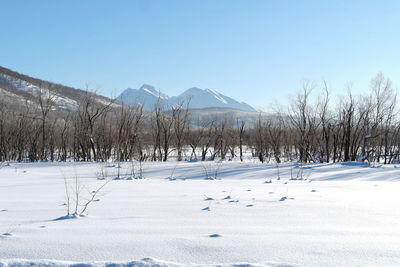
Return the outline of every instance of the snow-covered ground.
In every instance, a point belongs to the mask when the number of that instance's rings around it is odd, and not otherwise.
[[[73,219],[56,219],[66,215],[64,176],[73,192],[75,172],[80,181],[82,200],[106,181],[97,179],[100,175],[102,166],[108,177],[116,177],[116,166],[93,163],[13,163],[0,169],[0,266],[68,266],[80,263],[74,266],[124,266],[223,265],[250,264],[256,266],[400,266],[400,166],[371,166],[353,163],[345,164],[317,164],[303,166],[303,180],[290,180],[291,176],[296,176],[300,167],[282,163],[279,169],[280,181],[276,166],[257,163],[224,162],[220,167],[217,180],[206,180],[202,162],[166,163],[145,163],[143,180],[112,180],[90,205],[86,216]],[[218,168],[218,163],[206,163],[206,168],[212,173]],[[129,164],[122,164],[121,174],[129,173]]]

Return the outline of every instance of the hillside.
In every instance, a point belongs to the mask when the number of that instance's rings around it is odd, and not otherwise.
[[[55,104],[57,108],[72,110],[78,107],[79,100],[88,93],[92,95],[99,103],[106,103],[111,101],[109,98],[90,92],[81,89],[77,89],[67,86],[31,77],[11,70],[0,66],[0,95],[6,103],[23,104],[27,101],[33,103],[37,102],[39,94],[50,94],[55,96]]]

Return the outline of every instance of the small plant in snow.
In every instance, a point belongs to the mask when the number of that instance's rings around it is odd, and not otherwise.
[[[294,178],[293,171],[293,167],[294,163],[291,167],[291,176],[290,180],[307,180],[311,174],[311,170],[312,171],[310,168],[310,172],[308,174],[307,178],[304,178],[304,171],[303,164],[301,161],[299,166],[299,164],[297,164],[298,170],[296,175]]]
[[[220,168],[221,168],[222,162],[223,161],[218,161],[220,162],[209,162],[208,164],[206,163],[202,163],[203,170],[205,177],[206,180],[217,180]]]
[[[90,205],[94,202],[96,197],[99,196],[102,189],[113,179],[106,179],[104,183],[100,185],[96,190],[90,190],[82,186],[76,170],[75,168],[75,177],[71,185],[68,183],[67,178],[63,174],[65,191],[66,201],[65,205],[66,207],[66,215],[57,219],[57,220],[64,219],[81,217],[85,215]],[[86,194],[85,190],[82,189],[86,189]]]
[[[179,175],[176,175],[175,171],[176,171],[177,166],[179,163],[179,162],[178,160],[174,167],[172,171],[170,176],[167,179],[170,181],[174,181],[178,179],[185,180],[185,178],[183,178],[185,174],[189,171],[191,170],[189,169],[185,171]]]
[[[284,201],[288,199],[289,198],[288,193],[288,187],[286,187],[286,195],[282,197],[279,201]],[[292,197],[291,199],[293,199]]]
[[[144,179],[143,171],[144,169],[143,163],[145,159],[143,156],[139,156],[137,157],[131,161],[130,172],[130,178],[128,178],[129,180],[134,179]]]
[[[100,171],[96,174],[98,180],[106,180],[108,176],[108,167],[107,169],[105,165],[103,165],[100,167]]]
[[[179,162],[180,161],[177,161],[172,170],[171,174],[167,179],[171,181],[175,181],[177,178],[174,176],[175,172],[176,169]]]
[[[116,167],[117,169],[117,177],[114,178],[114,180],[120,180],[121,178],[120,173],[121,167],[121,163],[119,160]]]
[[[210,201],[215,199],[211,197],[209,197],[206,195],[203,196],[205,197],[204,201]]]
[[[231,190],[228,195],[224,198],[222,199],[225,200],[231,199],[231,196],[232,190]]]
[[[307,177],[303,179],[306,181],[309,181],[310,183],[311,179],[310,181],[311,171],[312,173],[311,168],[310,170],[306,176]]]
[[[277,180],[278,180],[282,179],[280,178],[280,174],[279,163],[277,163]]]
[[[20,225],[18,224],[19,225],[14,225],[10,226],[6,232],[2,234],[2,236],[7,237],[12,236],[15,231]]]
[[[209,202],[209,205],[201,210],[205,211],[211,211],[211,202]]]

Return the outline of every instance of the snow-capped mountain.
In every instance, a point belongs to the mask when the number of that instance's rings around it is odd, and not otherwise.
[[[117,99],[127,105],[142,104],[145,109],[153,109],[158,100],[163,104],[167,106],[175,105],[189,100],[190,98],[190,103],[189,107],[193,109],[214,108],[218,107],[223,108],[229,108],[247,111],[256,111],[255,109],[246,103],[237,101],[214,90],[210,89],[202,89],[194,87],[188,89],[179,95],[177,96],[170,97],[158,91],[152,86],[145,84],[138,89],[127,88]]]
[[[154,105],[159,101],[165,104],[169,104],[169,98],[167,95],[163,94],[155,89],[155,87],[147,84],[143,84],[139,89],[135,89],[129,88],[127,89],[117,97],[117,101],[119,101],[127,105],[131,105],[138,104],[143,105],[144,109],[153,109]]]
[[[255,111],[255,109],[246,103],[237,101],[234,99],[224,95],[214,90],[210,89],[202,89],[194,87],[187,90],[178,96],[171,98],[171,102],[176,102],[185,101],[190,98],[190,108],[197,109],[212,107],[217,107],[230,108],[242,110],[247,111]]]

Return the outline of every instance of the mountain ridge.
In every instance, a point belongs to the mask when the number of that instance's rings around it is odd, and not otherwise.
[[[127,105],[133,105],[138,104],[143,105],[143,109],[153,109],[155,104],[159,103],[169,106],[176,105],[188,101],[190,98],[189,108],[193,109],[212,108],[231,108],[246,111],[257,111],[253,107],[244,102],[238,101],[232,98],[222,94],[215,90],[207,88],[203,89],[196,87],[191,87],[180,94],[176,96],[169,96],[161,92],[156,90],[154,86],[148,84],[144,84],[138,89],[127,88],[115,99]]]

